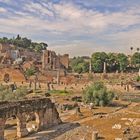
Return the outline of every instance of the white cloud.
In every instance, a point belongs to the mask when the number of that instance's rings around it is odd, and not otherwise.
[[[31,3],[27,3],[25,6],[25,10],[26,10],[37,13],[38,12],[40,13],[38,14],[48,15],[49,16],[53,16],[53,12],[48,9],[46,9],[48,8],[41,5],[42,4],[37,3],[29,2]]]
[[[75,33],[80,35],[82,32],[82,34],[86,33],[89,34],[89,33],[93,34],[103,32],[107,29],[108,31],[111,26],[114,28],[120,28],[124,29],[131,25],[139,24],[140,22],[140,16],[139,14],[135,14],[135,10],[133,9],[123,12],[107,13],[109,14],[99,12],[95,10],[92,10],[84,8],[83,9],[71,3],[65,3],[51,4],[49,3],[43,6],[41,4],[37,3],[29,2],[31,3],[26,4],[24,8],[25,9],[33,13],[31,16],[28,12],[29,16],[28,17],[25,13],[19,12],[21,16],[16,17],[16,16],[11,17],[8,19],[2,19],[1,17],[0,21],[1,25],[6,24],[5,26],[10,26],[12,29],[17,27],[23,27],[23,29],[25,25],[27,27],[29,26],[33,31],[36,30],[38,31],[40,28],[40,31],[44,29],[44,30],[48,30],[54,32],[54,31],[61,32],[67,32],[71,33],[75,32]],[[35,14],[37,13],[41,15],[37,17]],[[49,18],[50,17],[54,19],[50,20]],[[41,16],[42,14],[44,17],[43,19]],[[4,10],[5,9],[1,9],[1,11]],[[45,17],[45,16],[49,16],[49,17]]]
[[[140,29],[139,27],[135,30],[130,31],[129,26],[140,25],[140,11],[138,10],[140,7],[133,7],[122,12],[123,11],[110,12],[106,13],[91,9],[82,8],[79,6],[69,2],[62,2],[54,4],[50,2],[46,3],[38,3],[28,2],[23,5],[23,9],[20,11],[15,11],[13,15],[11,14],[8,18],[4,18],[0,17],[0,32],[29,35],[32,36],[41,34],[47,37],[51,35],[52,39],[59,36],[62,38],[67,38],[67,44],[59,44],[59,42],[55,45],[51,43],[52,47],[53,48],[59,51],[67,52],[71,54],[71,55],[75,54],[79,55],[82,54],[84,55],[89,54],[94,51],[104,50],[109,51],[113,50],[117,51],[117,46],[120,47],[119,51],[125,51],[131,42],[130,39],[138,45],[140,42],[138,41],[140,33]],[[85,36],[89,35],[93,39],[89,40],[84,39],[83,41],[76,43],[68,38],[71,36]],[[108,46],[102,43],[96,43],[91,40],[96,40],[95,37],[98,37],[98,42],[100,38],[109,42],[113,46]],[[6,12],[4,8],[0,8],[0,12]],[[8,2],[11,0],[5,0]],[[115,34],[111,32],[117,32]],[[136,38],[133,41],[132,38]],[[110,32],[110,35],[107,34]],[[120,45],[124,45],[123,47]],[[122,31],[127,30],[129,31]]]
[[[5,3],[10,3],[12,1],[10,0],[0,0],[0,2]]]
[[[8,11],[4,8],[0,7],[0,13],[4,13]]]

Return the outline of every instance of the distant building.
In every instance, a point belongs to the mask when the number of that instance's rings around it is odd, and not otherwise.
[[[9,51],[10,45],[9,44],[0,43],[0,53],[5,53],[8,49]]]
[[[8,64],[12,64],[16,62],[13,61],[19,61],[19,58],[21,58],[20,50],[16,49],[17,48],[13,45],[9,44],[0,43],[0,64],[6,64],[4,65]]]
[[[11,50],[11,58],[14,60],[18,59],[19,57],[20,59],[20,54],[19,50]]]
[[[53,51],[47,50],[43,50],[42,61],[42,69],[45,70],[52,70],[63,69],[67,70],[69,66],[69,56],[68,54],[60,55],[55,55],[57,54]]]

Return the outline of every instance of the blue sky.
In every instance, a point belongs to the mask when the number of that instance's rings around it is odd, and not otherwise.
[[[33,41],[44,42],[48,43],[50,49],[54,50],[58,53],[68,53],[72,56],[81,55],[91,55],[94,51],[119,52],[129,53],[130,51],[129,47],[133,46],[135,48],[140,47],[140,0],[0,0],[0,37],[6,36],[11,37],[18,35],[25,36],[32,39]]]

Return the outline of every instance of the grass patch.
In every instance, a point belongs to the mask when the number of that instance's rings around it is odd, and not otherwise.
[[[137,94],[131,93],[128,93],[121,95],[120,98],[125,101],[128,101],[140,103],[140,96],[138,92]]]
[[[48,92],[51,94],[61,95],[65,95],[64,96],[69,94],[70,93],[66,90],[52,90]]]

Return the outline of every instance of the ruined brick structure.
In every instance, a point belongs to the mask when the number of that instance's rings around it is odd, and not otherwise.
[[[47,50],[43,50],[42,61],[42,69],[45,70],[49,70],[64,69],[68,69],[69,63],[69,56],[68,54],[60,55],[55,55],[57,54],[53,51]]]
[[[0,68],[0,82],[4,82],[5,80],[5,78],[7,78],[7,82],[21,82],[21,81],[25,82],[26,80],[25,76],[19,69],[9,68]]]
[[[37,99],[32,99],[19,101],[15,102],[0,102],[0,140],[4,140],[4,132],[5,124],[7,119],[13,116],[16,116],[17,122],[17,137],[22,138],[20,137],[27,136],[29,132],[28,131],[26,127],[26,117],[32,113],[34,113],[34,114],[36,118],[37,127],[36,130],[37,131],[41,130],[43,128],[47,128],[57,124],[61,123],[61,118],[60,120],[59,115],[55,107],[54,102],[53,104],[49,98],[35,98]]]
[[[0,64],[11,64],[16,60],[20,58],[21,54],[20,55],[20,50],[19,49],[15,49],[17,48],[13,45],[9,44],[0,43]]]
[[[67,54],[62,55],[58,56],[60,57],[60,61],[61,65],[63,65],[67,70],[69,66],[69,55]]]

